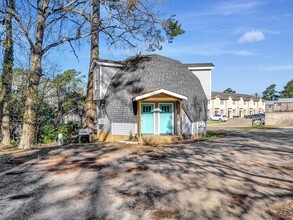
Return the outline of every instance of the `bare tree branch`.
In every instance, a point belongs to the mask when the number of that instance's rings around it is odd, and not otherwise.
[[[23,32],[30,45],[31,48],[34,49],[35,49],[34,44],[30,36],[28,31],[23,24],[17,13],[16,13],[14,9],[9,8],[8,11],[8,13],[11,13],[13,15],[19,26]]]
[[[47,46],[42,50],[42,54],[44,54],[49,50],[52,48],[64,43],[65,42],[71,41],[75,41],[80,39],[85,38],[91,35],[93,33],[89,33],[85,34],[73,37],[65,37],[56,42],[53,43],[48,45],[49,46]]]

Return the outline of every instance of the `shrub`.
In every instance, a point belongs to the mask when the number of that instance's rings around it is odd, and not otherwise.
[[[59,125],[58,127],[54,127],[53,125],[47,125],[43,126],[42,131],[42,136],[41,134],[42,139],[42,143],[50,143],[57,139],[59,133],[63,134],[63,138],[64,142],[70,142],[72,137],[76,132],[78,128],[78,125],[75,123],[69,122],[71,123]]]
[[[52,125],[44,125],[42,129],[42,133],[41,138],[42,136],[42,142],[45,143],[50,143],[54,141],[55,139],[56,141],[57,136],[57,132],[56,128]]]

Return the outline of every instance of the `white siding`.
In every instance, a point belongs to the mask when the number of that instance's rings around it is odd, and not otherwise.
[[[117,135],[129,135],[131,131],[134,136],[137,132],[136,131],[136,123],[112,123],[112,134]]]
[[[159,118],[160,116],[159,111],[155,111],[154,114],[154,134],[159,134]],[[158,102],[157,104],[156,102],[154,108],[157,109],[159,108]]]
[[[192,70],[192,73],[197,76],[200,81],[204,91],[206,95],[208,100],[212,99],[211,98],[211,70]]]
[[[110,134],[111,132],[111,124],[104,124],[102,125],[98,125],[98,131],[100,131]]]
[[[183,120],[182,123],[182,132],[185,134],[192,134],[192,124],[190,120],[184,111],[183,109],[182,120]],[[178,124],[180,125],[180,122],[178,121],[179,123]]]
[[[94,71],[94,90],[93,94],[94,92],[93,97],[94,95],[93,99],[95,100],[99,100],[100,96],[100,70],[99,66],[95,68]]]
[[[103,99],[106,93],[108,87],[112,78],[117,72],[120,68],[114,67],[105,66],[101,66],[100,75],[100,99]]]

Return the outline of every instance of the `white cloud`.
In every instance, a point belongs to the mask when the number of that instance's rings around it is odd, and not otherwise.
[[[289,71],[293,70],[293,65],[278,65],[272,66],[266,65],[268,66],[263,66],[259,67],[259,70],[268,72],[281,71]]]
[[[191,45],[187,46],[185,45],[174,47],[176,46],[170,47],[165,47],[161,53],[164,55],[169,56],[188,55],[199,56],[197,55],[204,56],[214,55],[212,56],[229,55],[247,56],[258,55],[252,51],[246,50],[245,49],[239,50],[228,49],[227,47],[219,47],[219,45],[214,45],[212,44],[210,45],[193,46]]]
[[[243,56],[247,56],[256,55],[256,53],[246,50],[239,50],[237,51],[233,51],[232,54],[240,55]]]
[[[252,42],[261,41],[265,39],[265,36],[263,32],[259,31],[252,31],[244,33],[244,35],[239,38],[238,41],[239,43]]]
[[[227,15],[239,13],[249,11],[258,7],[259,6],[264,4],[264,2],[262,1],[250,1],[244,0],[246,1],[227,1],[216,6],[217,11],[225,15]]]

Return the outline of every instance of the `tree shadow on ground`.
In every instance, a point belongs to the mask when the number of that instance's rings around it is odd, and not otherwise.
[[[293,176],[293,151],[292,146],[293,130],[283,132],[253,132],[239,131],[228,132],[224,138],[210,141],[192,143],[184,145],[170,145],[158,147],[120,147],[108,145],[90,144],[55,147],[49,150],[41,158],[35,155],[33,159],[18,165],[15,169],[1,174],[0,189],[0,214],[5,219],[32,219],[73,218],[96,219],[161,219],[165,218],[186,219],[214,219],[241,218],[259,219],[276,218],[275,213],[287,213],[283,219],[290,218],[290,213],[273,211],[275,207],[280,207],[284,203],[293,200]]]

